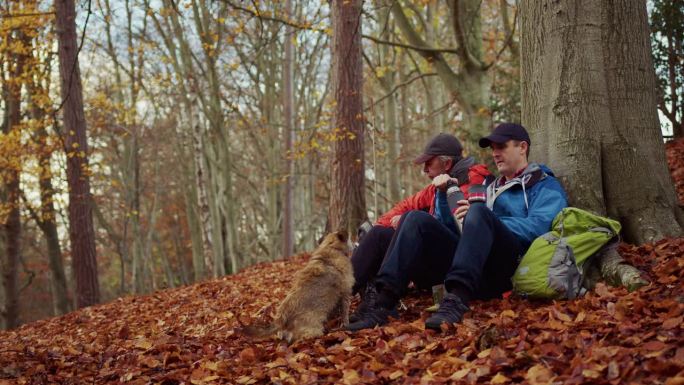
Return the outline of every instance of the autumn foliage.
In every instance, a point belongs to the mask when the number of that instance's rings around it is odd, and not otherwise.
[[[258,383],[440,383],[449,382],[472,383],[654,383],[681,384],[684,379],[684,338],[682,322],[684,314],[684,237],[641,246],[621,245],[621,255],[642,270],[651,284],[633,293],[599,284],[595,291],[576,301],[538,302],[512,296],[506,299],[475,303],[462,324],[441,333],[426,331],[423,324],[431,298],[425,293],[413,292],[404,301],[407,309],[400,312],[402,318],[380,328],[353,333],[333,329],[320,339],[302,341],[289,346],[275,340],[254,340],[239,334],[241,324],[267,321],[286,292],[294,274],[310,256],[303,254],[281,261],[253,266],[234,276],[137,297],[125,297],[104,305],[87,308],[60,317],[36,322],[11,331],[0,332],[0,384],[81,383],[249,384]]]

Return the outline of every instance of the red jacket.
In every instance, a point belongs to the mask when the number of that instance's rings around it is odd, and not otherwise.
[[[395,216],[400,215],[412,210],[423,210],[428,209],[429,214],[433,215],[435,208],[435,193],[436,189],[434,185],[430,184],[422,190],[398,203],[391,209],[383,215],[377,221],[378,225],[389,227],[391,226],[391,219]],[[469,182],[460,186],[461,190],[467,199],[470,186],[476,184],[483,184],[485,178],[491,174],[485,165],[479,164],[475,164],[468,169]]]

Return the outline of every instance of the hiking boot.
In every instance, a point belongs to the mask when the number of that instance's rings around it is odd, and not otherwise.
[[[346,330],[352,331],[356,331],[386,324],[389,320],[389,317],[398,318],[399,316],[396,307],[388,308],[383,307],[375,303],[375,304],[367,306],[363,314],[360,315],[358,320],[348,325]]]
[[[426,320],[425,327],[431,329],[439,331],[441,330],[440,324],[444,323],[450,325],[461,321],[465,312],[470,310],[466,304],[462,301],[460,297],[452,293],[447,293],[442,300],[436,313],[435,313]]]
[[[370,306],[376,306],[378,295],[377,289],[374,284],[368,283],[364,291],[360,293],[361,301],[355,312],[350,315],[349,319],[350,323],[354,323],[361,319],[369,307]]]

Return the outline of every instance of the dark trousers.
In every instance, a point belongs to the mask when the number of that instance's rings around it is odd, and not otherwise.
[[[395,233],[395,229],[391,227],[379,226],[376,225],[364,236],[352,255],[351,260],[353,268],[355,283],[353,289],[354,294],[361,291],[369,281],[375,277],[379,270],[387,251],[393,236]]]
[[[471,206],[465,219],[462,235],[458,237],[429,214],[418,211],[412,211],[405,214],[393,239],[386,257],[378,272],[377,283],[402,297],[410,280],[423,288],[444,282],[448,290],[456,289],[456,292],[466,293],[468,297],[485,299],[497,297],[512,288],[510,279],[526,249],[518,239],[484,204],[478,203]]]

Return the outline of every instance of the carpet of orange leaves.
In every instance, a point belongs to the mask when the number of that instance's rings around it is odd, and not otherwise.
[[[629,262],[641,269],[651,284],[633,292],[601,285],[581,299],[570,301],[531,301],[513,296],[506,299],[474,303],[461,325],[442,332],[426,331],[423,324],[432,298],[426,293],[412,292],[404,301],[407,307],[396,321],[379,328],[352,333],[334,329],[321,338],[288,345],[275,340],[253,340],[238,333],[241,324],[267,320],[291,284],[291,278],[310,256],[304,254],[282,261],[254,266],[236,275],[181,288],[160,291],[147,296],[127,297],[58,317],[28,324],[14,330],[0,332],[0,384],[79,384],[83,383],[178,384],[320,384],[394,383],[419,384],[447,383],[608,384],[684,384],[684,237],[641,246],[621,245],[620,252]],[[684,141],[668,143],[668,157],[681,201],[684,194]]]
[[[85,383],[241,384],[370,383],[570,383],[653,383],[682,384],[684,380],[684,237],[638,247],[623,245],[620,253],[642,270],[651,284],[633,293],[599,284],[595,291],[576,301],[530,301],[512,296],[507,299],[473,303],[472,310],[460,326],[441,333],[424,330],[425,309],[431,302],[429,294],[414,293],[405,300],[408,309],[402,312],[400,319],[380,328],[353,333],[336,330],[319,339],[302,341],[289,346],[274,340],[253,340],[238,333],[240,324],[267,318],[276,302],[284,296],[293,275],[309,256],[301,254],[286,261],[257,265],[231,277],[137,297],[129,297],[23,326],[15,330],[0,332],[0,384]]]

